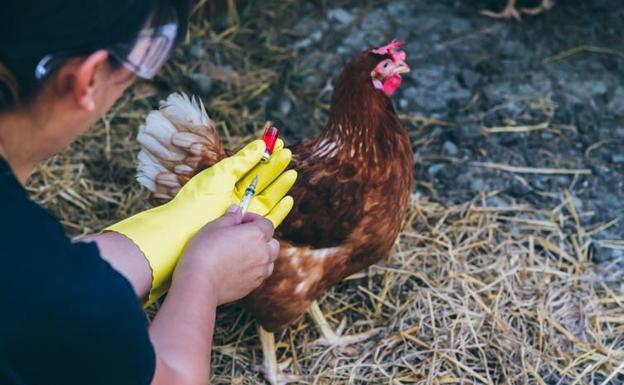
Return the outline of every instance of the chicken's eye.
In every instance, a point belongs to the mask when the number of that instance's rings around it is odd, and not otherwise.
[[[383,64],[383,68],[386,69],[388,67],[389,63],[387,62]]]

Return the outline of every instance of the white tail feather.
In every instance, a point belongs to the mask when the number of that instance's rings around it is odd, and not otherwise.
[[[164,115],[175,124],[177,123],[185,125],[202,125],[207,126],[211,124],[211,122],[204,108],[203,102],[194,96],[190,98],[185,93],[173,93],[167,97],[166,101],[162,102],[160,108]]]
[[[205,151],[215,148],[221,149],[219,139],[210,119],[204,108],[202,101],[194,96],[190,97],[183,93],[172,93],[166,100],[161,102],[159,110],[150,112],[146,118],[145,124],[139,127],[137,139],[142,146],[138,156],[138,166],[137,181],[153,193],[155,197],[161,196],[170,198],[180,187],[182,181],[186,180],[195,172],[194,168]],[[178,180],[178,176],[184,177]]]
[[[209,142],[205,138],[193,133],[187,132],[177,132],[171,137],[171,142],[177,146],[185,148],[190,148],[192,145],[197,143],[202,144],[206,144]]]
[[[140,129],[138,134],[137,139],[142,146],[144,150],[149,151],[153,155],[164,160],[174,161],[178,161],[183,160],[185,156],[184,153],[171,150],[161,143],[158,139],[151,135],[145,130]]]
[[[185,164],[179,164],[175,166],[174,167],[174,172],[178,174],[189,174],[194,172],[194,169],[191,167]]]
[[[139,152],[138,158],[139,172],[145,175],[153,180],[155,180],[157,174],[162,172],[166,172],[167,170],[160,162],[147,151],[143,150]]]
[[[157,175],[156,180],[157,183],[166,187],[171,188],[178,188],[181,186],[176,174],[169,172],[165,172],[167,173],[161,173]]]
[[[175,147],[172,143],[172,136],[177,133],[177,128],[159,111],[153,111],[148,114],[145,122],[143,131],[158,140],[161,144],[175,151]]]
[[[153,193],[157,191],[157,189],[155,179],[152,179],[143,174],[139,173],[136,178],[140,185],[144,186],[147,189]]]
[[[159,162],[157,158],[152,155],[146,150],[142,149],[138,155],[138,168],[137,181],[149,190],[153,192],[157,192],[156,179],[158,173],[167,172],[167,169]]]

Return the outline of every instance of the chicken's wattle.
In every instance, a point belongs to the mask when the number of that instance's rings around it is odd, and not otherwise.
[[[373,83],[374,87],[383,91],[386,95],[391,96],[400,86],[402,82],[402,78],[400,74],[395,74],[389,78],[384,82],[374,78]]]

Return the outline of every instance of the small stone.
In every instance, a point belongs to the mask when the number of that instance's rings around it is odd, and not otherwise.
[[[293,27],[292,32],[297,35],[302,36],[307,35],[316,30],[319,29],[319,20],[309,16],[307,16],[300,19],[298,23]]]
[[[568,101],[572,103],[593,103],[595,99],[606,94],[608,90],[608,86],[604,81],[598,80],[578,80],[560,79],[559,82],[566,94]]]
[[[551,178],[551,179],[556,187],[561,188],[568,188],[570,184],[570,178],[567,176],[556,176]]]
[[[514,58],[520,52],[526,51],[522,43],[514,40],[508,39],[501,39],[500,43],[497,48],[497,52],[507,58]]]
[[[487,100],[491,101],[496,103],[502,101],[500,100],[505,100],[505,96],[510,95],[512,86],[510,82],[506,81],[501,81],[496,83],[492,82],[488,84],[483,88],[483,92]]]
[[[268,109],[271,101],[271,99],[269,96],[263,95],[257,99],[257,100],[260,106],[261,106],[266,109]]]
[[[461,33],[465,33],[473,30],[473,26],[470,21],[461,18],[453,17],[448,17],[443,24],[448,28],[449,28],[452,34],[456,35]]]
[[[579,198],[573,194],[572,193],[571,200],[572,198],[572,202],[578,212],[583,210],[583,201]]]
[[[309,47],[312,43],[312,39],[308,37],[305,38],[300,40],[294,44],[294,48],[296,49],[300,49]]]
[[[624,164],[624,154],[613,154],[611,158],[612,162],[618,164]]]
[[[390,30],[392,26],[391,19],[390,15],[383,9],[374,9],[367,14],[364,18],[361,23],[362,26],[365,26],[367,32],[372,33],[376,32],[381,35],[378,40],[369,40],[372,42],[376,41],[382,45],[387,44],[388,39],[386,34],[390,33]],[[358,47],[358,49],[361,50],[362,46]]]
[[[332,20],[335,20],[344,25],[348,25],[348,24],[352,23],[355,18],[356,17],[345,10],[346,9],[340,8],[335,8],[337,9],[330,10],[328,13],[328,18]]]
[[[484,191],[485,189],[486,184],[483,179],[479,178],[473,176],[470,180],[470,188],[474,193],[478,193]]]
[[[309,34],[308,36],[298,41],[294,44],[294,48],[298,49],[310,47],[313,43],[317,43],[322,40],[323,34],[322,30],[318,29]]]
[[[390,3],[387,8],[388,11],[391,16],[395,18],[402,17],[410,13],[411,9],[408,8],[411,4],[404,2],[390,2]]]
[[[192,84],[192,86],[198,93],[203,94],[207,94],[211,92],[212,86],[212,81],[210,77],[205,74],[201,73],[192,73],[188,77]]]
[[[607,106],[609,112],[613,113],[617,115],[624,116],[624,87],[617,87],[614,92],[611,100]]]
[[[418,95],[418,91],[413,87],[407,87],[403,93],[404,98],[408,101],[411,101],[416,99]]]
[[[491,196],[486,199],[486,203],[487,207],[500,208],[505,207],[509,206],[508,205],[507,201],[499,196]]]
[[[346,47],[344,48],[349,48],[355,50],[361,50],[361,47],[365,45],[366,32],[360,29],[354,28],[346,37],[343,41],[343,43]]]
[[[292,104],[290,100],[287,98],[282,98],[279,103],[279,108],[280,112],[284,115],[286,115],[290,112],[292,108]]]
[[[433,137],[438,137],[443,134],[443,131],[441,127],[436,127],[431,131],[430,135]]]
[[[199,40],[197,40],[191,45],[190,50],[190,54],[196,58],[202,58],[206,55],[206,51],[204,47],[203,42],[200,38]]]
[[[445,164],[437,163],[435,164],[433,164],[427,168],[427,173],[430,178],[430,179],[434,179],[437,174],[445,168]]]
[[[456,144],[451,141],[445,141],[443,144],[442,148],[445,153],[451,156],[454,156],[458,154],[459,150]]]
[[[478,85],[481,79],[481,75],[476,72],[472,71],[468,69],[464,69],[459,76],[460,84],[462,84],[465,88],[470,89],[471,89]]]
[[[593,96],[602,95],[606,93],[608,89],[608,87],[606,83],[602,81],[598,80],[591,80],[585,82],[584,85],[589,94]]]
[[[546,140],[550,140],[554,139],[555,135],[553,133],[549,132],[542,132],[540,135],[542,139]]]
[[[321,30],[317,30],[310,34],[310,38],[311,38],[313,42],[320,42],[323,36],[323,32]]]
[[[467,123],[463,124],[457,132],[458,137],[464,140],[472,140],[477,139],[482,137],[483,135],[480,124],[471,123]]]
[[[536,188],[540,190],[545,191],[549,189],[549,178],[547,177],[536,177],[532,179],[532,185]]]

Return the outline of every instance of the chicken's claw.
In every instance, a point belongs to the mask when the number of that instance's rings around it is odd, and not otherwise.
[[[539,14],[547,11],[554,7],[555,3],[553,0],[543,0],[541,4],[539,6],[531,8],[522,8],[521,11],[522,13],[532,15],[537,15]]]
[[[555,0],[543,0],[539,6],[532,8],[522,8],[518,11],[515,6],[516,0],[508,0],[506,7],[500,12],[495,12],[487,10],[482,10],[481,14],[485,16],[497,19],[514,19],[521,22],[521,14],[536,15],[547,11],[551,9],[555,4]]]
[[[378,334],[383,329],[379,328],[372,329],[366,332],[353,335],[342,335],[342,332],[347,324],[343,321],[335,332],[332,328],[331,328],[320,309],[317,301],[314,301],[311,306],[309,312],[317,326],[322,336],[312,344],[316,345],[334,347],[345,347],[362,342]]]
[[[509,1],[505,9],[500,12],[495,12],[487,10],[482,10],[480,13],[485,16],[492,18],[499,19],[514,19],[521,22],[521,17],[519,12],[515,7],[515,1]]]
[[[284,385],[292,383],[302,384],[306,382],[299,376],[282,373],[290,366],[291,360],[289,359],[280,363],[277,362],[275,347],[275,339],[273,333],[268,332],[259,326],[258,329],[259,336],[262,344],[264,361],[263,365],[252,365],[251,370],[262,374],[267,381],[272,385]]]
[[[316,340],[313,344],[315,345],[333,347],[348,347],[346,346],[357,344],[367,340],[381,332],[382,328],[375,328],[366,332],[350,335],[340,335],[335,333],[330,336],[324,336]]]

